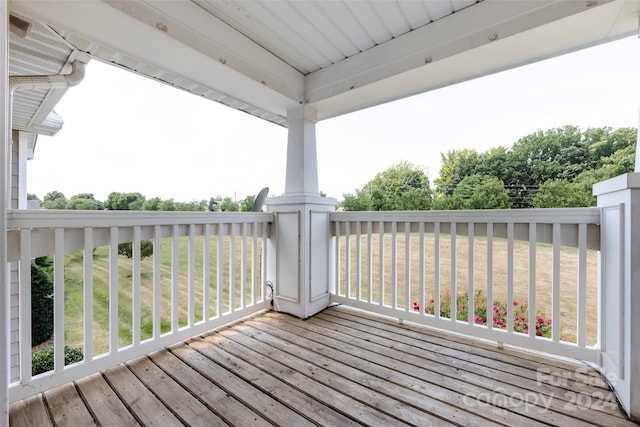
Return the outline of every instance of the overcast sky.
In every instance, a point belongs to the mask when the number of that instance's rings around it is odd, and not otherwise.
[[[271,196],[284,193],[287,131],[283,128],[216,103],[94,61],[89,64],[85,80],[78,86],[69,90],[56,109],[66,123],[56,137],[39,137],[34,159],[28,162],[28,190],[42,199],[47,192],[57,190],[69,197],[79,193],[93,193],[97,199],[105,200],[110,192],[139,192],[148,197],[172,198],[176,201],[208,200],[212,196],[243,198],[269,186]],[[453,149],[474,148],[480,151],[500,145],[510,147],[520,138],[534,132],[571,124],[585,130],[590,127],[637,127],[640,102],[640,43],[636,37],[615,42],[321,122],[316,125],[318,151],[319,187],[331,197],[341,199],[343,193],[352,193],[386,168],[405,160],[424,168],[432,181],[439,175],[441,153]]]

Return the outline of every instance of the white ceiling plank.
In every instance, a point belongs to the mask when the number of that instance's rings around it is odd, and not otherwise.
[[[289,42],[278,35],[277,28],[269,27],[263,23],[264,19],[261,15],[264,8],[258,4],[251,2],[244,2],[208,0],[195,0],[202,8],[210,12],[260,45],[267,50],[286,62],[295,69],[304,74],[309,70],[316,69],[317,65],[302,52],[295,49]]]
[[[314,68],[304,71],[309,72],[329,65],[333,62],[330,58],[334,55],[335,48],[330,44],[324,35],[315,28],[312,20],[308,19],[308,14],[298,11],[305,6],[302,2],[297,6],[292,2],[276,1],[268,4],[268,8],[262,16],[271,18],[267,25],[275,29],[279,37],[287,41],[287,43],[295,47],[296,51],[312,60],[314,64]]]
[[[295,98],[299,96],[296,92],[302,87],[294,88],[291,84],[297,81],[302,85],[302,77],[288,64],[259,45],[211,14],[203,13],[202,9],[194,3],[150,0],[145,2],[146,6],[141,1],[129,2],[106,0],[110,4],[122,10],[136,19],[155,28],[159,24],[172,21],[180,25],[167,27],[167,34],[190,48],[195,49],[215,60],[224,58],[226,66],[234,69],[258,82],[265,82],[279,92]]]
[[[368,2],[361,1],[345,2],[347,7],[355,18],[359,21],[360,25],[364,29],[374,42],[377,45],[389,40],[393,37],[393,36],[376,12],[372,5]]]
[[[322,120],[443,87],[549,58],[635,34],[640,10],[640,2],[611,2],[591,8],[584,13],[570,14],[566,8],[578,2],[561,2],[552,4],[551,10],[541,10],[529,15],[521,15],[504,25],[505,37],[500,36],[495,42],[485,43],[486,37],[481,37],[482,32],[466,40],[458,40],[460,54],[449,56],[442,60],[436,60],[422,67],[407,67],[405,72],[398,71],[391,77],[377,79],[375,84],[365,85],[309,103],[318,113],[318,119]],[[562,19],[547,19],[547,24],[536,27],[539,14],[547,12],[567,16]],[[532,20],[530,31],[516,31],[517,27],[522,29],[519,20]],[[457,46],[445,45],[443,53],[433,50],[438,58]],[[461,50],[466,45],[476,46],[474,49]],[[487,27],[486,31],[492,31],[494,27]]]
[[[373,9],[378,17],[384,17],[383,21],[385,27],[394,38],[411,30],[411,27],[408,21],[404,15],[398,1],[378,0],[371,3]]]
[[[304,2],[294,1],[289,3],[299,11],[300,15],[306,18],[300,21],[296,26],[300,32],[305,38],[311,37],[311,44],[315,41],[316,46],[329,61],[325,66],[339,61],[347,57],[360,52],[351,41],[326,15],[322,9],[320,9],[317,2],[307,1]]]
[[[334,63],[347,57],[357,54],[361,51],[354,42],[336,22],[332,20],[324,7],[329,2],[321,1],[310,1],[302,3],[306,5],[309,9],[309,13],[313,15],[319,27],[323,29],[324,34],[327,38],[336,48],[336,57],[331,59]]]
[[[325,1],[318,4],[325,12],[330,19],[339,27],[348,31],[347,35],[355,46],[361,51],[368,49],[375,45],[375,42],[363,27],[361,23],[354,15],[350,9],[346,7],[344,2]]]
[[[101,59],[282,125],[291,106],[306,103],[317,111],[321,120],[593,45],[636,32],[640,0],[526,0],[514,1],[492,0],[357,0],[269,0],[138,0],[134,1],[86,0],[79,2],[60,0],[11,0],[12,11],[48,24],[79,49]],[[47,68],[49,58],[15,50],[13,65],[18,69]],[[41,101],[25,98],[25,112],[38,106]]]
[[[405,18],[409,24],[412,30],[420,27],[429,23],[433,19],[429,15],[426,7],[424,2],[416,0],[417,1],[401,1],[398,3],[403,13]]]
[[[168,72],[183,76],[203,86],[223,92],[246,103],[286,117],[286,110],[301,101],[304,93],[304,76],[280,60],[230,28],[220,21],[216,22],[210,17],[194,17],[194,24],[202,31],[201,36],[225,41],[225,45],[212,43],[206,47],[211,50],[205,53],[168,34],[162,30],[163,19],[170,25],[178,24],[180,20],[171,19],[142,2],[125,2],[117,4],[135,14],[144,8],[144,22],[137,19],[101,1],[63,2],[23,0],[13,0],[12,8],[80,35],[101,45],[111,47],[144,63],[158,66]],[[212,27],[207,30],[199,27],[208,23]],[[265,84],[255,76],[266,76]],[[166,2],[165,8],[178,3]],[[179,24],[176,37],[181,37]],[[254,53],[257,58],[251,58],[250,52]],[[202,38],[193,41],[202,43]]]
[[[446,0],[440,1],[427,1],[424,3],[427,10],[433,21],[438,20],[454,12],[453,6],[450,1]]]
[[[216,1],[206,1],[204,6],[213,13],[222,13],[224,18],[233,22],[233,26],[260,45],[265,49],[289,64],[301,73],[305,74],[312,70],[318,69],[318,62],[304,49],[300,49],[294,42],[298,37],[277,14],[272,12],[271,7],[267,8],[265,4],[260,2],[232,2],[228,3]],[[276,2],[268,4],[272,7]]]
[[[557,3],[536,1],[526,2],[491,2],[485,1],[403,35],[329,67],[316,71],[307,77],[307,99],[312,103],[373,83],[383,79],[451,57],[492,42],[490,35],[496,33],[502,39],[533,28],[544,23],[585,11],[587,3],[578,1]],[[469,64],[470,69],[477,65]]]

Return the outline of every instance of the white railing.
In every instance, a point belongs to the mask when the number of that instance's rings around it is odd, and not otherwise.
[[[476,337],[595,362],[598,360],[599,308],[598,260],[600,245],[600,212],[597,208],[482,211],[360,212],[337,212],[331,214],[336,246],[335,290],[332,301],[394,317]]]
[[[268,296],[265,289],[266,241],[273,215],[266,213],[245,213],[143,212],[43,211],[10,211],[8,215],[8,261],[19,261],[20,313],[19,339],[20,345],[20,381],[10,384],[10,400],[15,401],[151,352],[268,308]],[[52,371],[32,377],[31,318],[27,313],[31,313],[31,264],[34,257],[53,255],[54,293],[54,345],[55,365]],[[64,348],[66,344],[82,347],[85,360],[68,366],[64,362]],[[132,242],[131,260],[118,255],[118,244]],[[153,243],[153,255],[143,261],[141,247],[146,239]],[[68,324],[82,324],[75,328],[81,342],[70,342]],[[70,296],[74,286],[81,297],[76,307]],[[107,325],[95,324],[101,318]]]

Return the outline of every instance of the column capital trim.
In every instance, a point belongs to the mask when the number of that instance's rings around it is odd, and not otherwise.
[[[629,173],[618,176],[605,181],[594,184],[593,189],[593,195],[598,196],[627,189],[640,189],[640,173],[636,172],[634,173]]]
[[[309,106],[303,105],[299,105],[289,108],[287,111],[287,119],[288,121],[304,119],[306,121],[314,123],[314,124],[318,122],[318,117],[317,110]]]

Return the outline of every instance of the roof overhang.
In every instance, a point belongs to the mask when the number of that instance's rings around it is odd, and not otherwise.
[[[323,28],[327,4],[319,2],[296,3],[282,0],[269,2],[214,2],[210,0],[178,1],[115,1],[109,0],[57,1],[12,0],[11,7],[20,13],[37,19],[52,28],[72,47],[97,58],[285,126],[288,109],[303,104],[315,110],[319,120],[329,118],[620,38],[637,32],[640,2],[623,0],[525,1],[437,2],[439,7],[450,5],[450,10],[439,17],[377,42],[368,48],[307,67],[299,38],[318,51],[322,45],[327,57],[349,49],[326,36],[328,30],[313,32],[312,28]],[[400,21],[396,15],[367,17],[363,4],[357,4],[363,13],[341,29],[348,37],[342,39],[351,42],[349,30],[368,23],[380,23],[379,27],[392,27]],[[287,17],[291,25],[286,32],[276,24],[275,17]],[[330,2],[332,7],[354,8],[355,2]],[[403,2],[383,2],[385,7],[407,8]],[[295,25],[294,19],[304,20],[308,25]],[[435,7],[433,3],[423,2],[423,8]]]
[[[66,73],[70,67],[70,63],[74,61],[77,53],[47,26],[35,20],[16,15],[12,12],[10,22],[9,49],[10,47],[9,67],[10,77],[46,76],[53,76]],[[66,88],[57,87],[49,88],[33,88],[16,90],[13,97],[12,116],[12,128],[18,131],[51,136],[56,134],[61,128],[63,124],[62,118],[52,110],[66,92]]]

